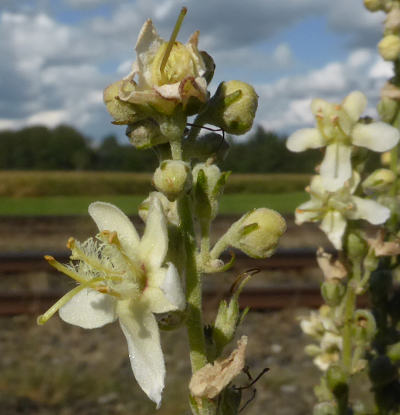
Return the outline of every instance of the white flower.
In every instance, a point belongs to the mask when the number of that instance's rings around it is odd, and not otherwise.
[[[342,249],[342,240],[347,224],[347,220],[363,219],[375,225],[384,223],[390,217],[390,210],[377,202],[369,199],[364,199],[353,194],[359,184],[360,178],[355,171],[351,180],[347,182],[343,188],[336,192],[329,192],[323,184],[323,178],[320,176],[314,176],[308,190],[312,199],[300,205],[295,211],[296,224],[301,224],[308,221],[321,221],[320,227],[325,233],[337,250]]]
[[[172,114],[177,104],[182,103],[185,108],[190,98],[195,98],[201,102],[205,102],[208,97],[206,75],[208,70],[207,65],[198,49],[198,31],[193,34],[185,45],[177,41],[173,42],[172,48],[168,51],[170,43],[160,38],[150,18],[144,24],[139,35],[136,46],[137,60],[133,63],[131,71],[121,86],[118,98],[123,101],[135,104],[149,104],[161,112],[167,114]]]
[[[100,327],[118,319],[123,332],[127,340],[132,370],[141,388],[159,406],[164,385],[165,367],[157,322],[153,313],[163,313],[185,308],[185,300],[177,270],[172,263],[163,266],[168,247],[168,237],[165,217],[159,199],[152,198],[143,237],[140,239],[133,224],[123,212],[109,203],[99,202],[92,203],[89,207],[89,212],[99,229],[98,241],[91,238],[82,244],[71,238],[68,245],[72,252],[71,259],[77,261],[65,266],[50,257],[46,258],[50,264],[75,280],[80,284],[63,297],[43,315],[39,317],[38,322],[43,325],[58,309],[61,318],[67,322],[87,329]]]
[[[311,109],[316,119],[317,128],[309,128],[298,130],[288,138],[287,146],[290,151],[299,152],[309,149],[320,148],[326,146],[326,151],[320,170],[324,186],[328,191],[334,191],[342,187],[346,180],[350,179],[352,173],[351,158],[352,145],[364,147],[377,152],[383,152],[392,148],[398,143],[400,136],[399,131],[393,127],[383,122],[373,122],[368,124],[360,123],[359,119],[367,104],[366,96],[358,91],[354,91],[345,98],[341,104],[331,104],[321,99],[313,99]]]

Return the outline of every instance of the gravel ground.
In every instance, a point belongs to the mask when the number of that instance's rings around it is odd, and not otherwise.
[[[148,415],[154,412],[154,406],[146,398],[135,382],[130,367],[125,341],[117,323],[95,330],[85,330],[65,324],[56,316],[41,328],[36,325],[34,317],[19,316],[0,319],[0,331],[2,355],[0,362],[0,405],[2,415],[25,414],[95,415],[120,414]],[[319,374],[302,350],[308,339],[300,332],[296,318],[307,310],[292,309],[274,313],[248,313],[243,330],[237,335],[246,334],[250,337],[247,352],[247,363],[254,377],[265,367],[271,368],[256,384],[257,395],[243,413],[251,414],[300,415],[310,414],[314,400],[312,390],[314,380]],[[165,353],[167,369],[167,379],[162,408],[156,413],[160,415],[188,413],[186,398],[186,387],[189,377],[189,364],[187,357],[185,333],[183,329],[178,331],[162,333],[163,348]],[[237,380],[237,384],[247,384],[244,375]]]

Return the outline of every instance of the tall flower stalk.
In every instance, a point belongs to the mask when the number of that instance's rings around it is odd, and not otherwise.
[[[104,89],[104,101],[115,125],[127,125],[126,134],[137,149],[154,148],[161,159],[153,177],[154,190],[139,207],[139,213],[145,224],[144,236],[140,238],[130,221],[116,206],[96,201],[88,209],[99,229],[99,235],[81,244],[71,238],[68,245],[72,252],[70,265],[63,265],[48,256],[49,263],[79,284],[37,320],[43,325],[57,310],[64,321],[86,328],[94,328],[118,320],[127,341],[133,372],[140,387],[159,407],[164,386],[165,368],[161,347],[159,330],[187,326],[192,374],[189,397],[192,413],[198,415],[236,415],[240,408],[240,396],[232,384],[234,377],[243,369],[247,338],[240,339],[236,350],[225,360],[221,360],[226,346],[234,339],[237,328],[245,314],[239,311],[238,297],[248,277],[236,284],[229,302],[221,302],[214,324],[205,328],[202,315],[202,283],[205,275],[226,271],[234,263],[234,257],[226,264],[220,257],[228,247],[237,248],[254,258],[266,258],[272,255],[286,227],[284,219],[276,212],[266,208],[256,209],[244,215],[212,246],[210,242],[211,225],[218,212],[218,207],[229,173],[220,171],[216,161],[224,157],[228,146],[222,135],[214,134],[203,137],[198,135],[204,124],[211,124],[231,134],[244,134],[251,128],[259,99],[252,86],[240,81],[222,82],[212,98],[207,89],[216,68],[211,57],[198,49],[199,33],[195,32],[185,45],[176,39],[186,11],[183,7],[169,41],[165,41],[158,34],[151,20],[147,20],[141,29],[135,49],[137,57],[129,75]],[[196,116],[194,123],[188,124],[188,116]]]

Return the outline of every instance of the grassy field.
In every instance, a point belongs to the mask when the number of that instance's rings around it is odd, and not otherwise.
[[[95,200],[100,200],[109,202],[119,206],[122,210],[128,214],[136,214],[138,205],[144,200],[145,196],[139,195],[130,196],[122,195],[94,196],[54,196],[32,197],[22,197],[18,198],[10,197],[0,197],[0,215],[4,216],[17,215],[35,216],[38,215],[67,215],[86,214],[88,205]],[[261,194],[259,193],[228,194],[224,195],[221,201],[220,212],[226,214],[238,214],[243,213],[255,207],[268,207],[277,210],[283,214],[292,213],[296,206],[308,199],[308,195],[304,192],[290,192],[284,193]]]
[[[44,171],[2,171],[0,175],[0,197],[76,196],[121,195],[144,195],[153,189],[151,183],[152,175],[147,173],[99,172]],[[281,193],[302,191],[309,182],[311,176],[304,174],[234,174],[229,177],[224,193]]]

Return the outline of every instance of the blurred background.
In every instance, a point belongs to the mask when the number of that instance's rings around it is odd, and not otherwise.
[[[321,155],[317,150],[293,155],[285,149],[285,138],[296,129],[313,125],[313,119],[309,107],[313,96],[339,102],[353,89],[363,90],[369,100],[366,114],[374,116],[380,88],[392,73],[390,65],[382,61],[375,49],[381,35],[382,13],[371,14],[363,9],[362,1],[330,0],[231,1],[117,0],[2,0],[0,4],[0,290],[0,405],[2,414],[133,414],[148,415],[155,409],[136,385],[130,368],[126,344],[117,324],[90,331],[66,325],[56,316],[43,327],[36,326],[36,316],[72,286],[70,280],[54,272],[42,258],[44,254],[53,255],[61,261],[68,261],[66,242],[71,235],[82,241],[97,231],[86,213],[89,202],[98,199],[116,204],[129,214],[139,229],[143,226],[137,216],[137,206],[151,189],[151,172],[158,163],[152,150],[138,151],[130,146],[124,135],[125,128],[113,125],[102,101],[102,92],[105,86],[127,74],[135,57],[134,47],[140,27],[148,17],[152,18],[161,36],[168,39],[181,5],[187,5],[188,11],[178,39],[184,42],[194,30],[200,29],[200,47],[214,57],[217,68],[210,89],[212,94],[222,80],[240,79],[253,84],[260,98],[258,114],[253,129],[242,138],[227,137],[232,149],[220,167],[233,172],[221,203],[221,217],[215,221],[213,239],[224,232],[235,219],[251,208],[265,206],[278,210],[288,219],[288,230],[275,257],[265,261],[251,261],[239,255],[231,273],[206,278],[205,286],[206,320],[211,322],[220,299],[225,297],[237,276],[253,267],[258,269],[243,296],[242,306],[252,306],[241,332],[249,335],[248,364],[254,377],[266,366],[271,370],[256,383],[257,395],[243,413],[309,414],[314,401],[312,388],[318,372],[302,350],[309,340],[299,330],[298,318],[319,305],[318,285],[321,278],[313,254],[318,246],[330,247],[324,235],[313,225],[294,226],[293,210],[309,196],[303,191]],[[184,330],[162,334],[168,375],[163,405],[157,413],[164,415],[189,412],[185,396],[189,369]],[[244,376],[236,381],[243,386],[249,380]],[[359,393],[367,394],[361,378]],[[245,400],[253,397],[253,389],[248,389]]]

